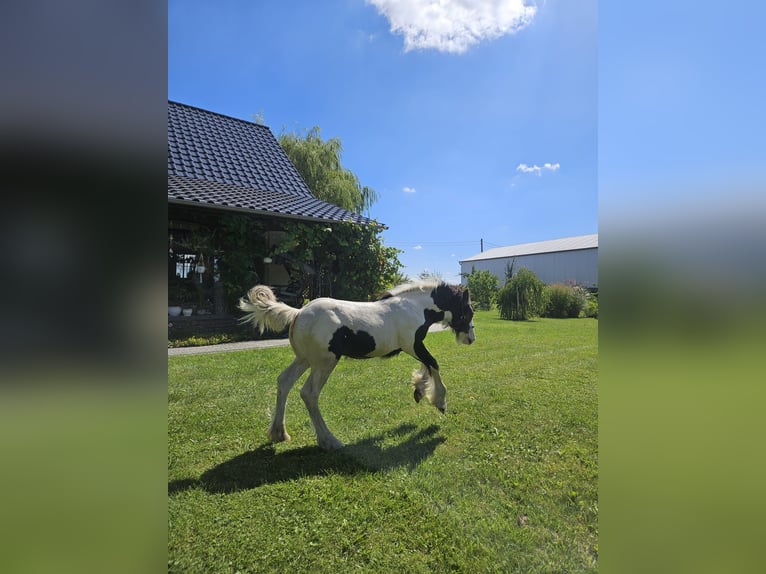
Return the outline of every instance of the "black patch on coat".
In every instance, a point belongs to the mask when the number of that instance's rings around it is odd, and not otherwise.
[[[443,311],[435,311],[431,309],[424,309],[424,315],[425,323],[418,328],[415,333],[414,351],[418,359],[429,368],[429,372],[432,369],[439,370],[438,364],[436,360],[426,348],[423,342],[428,332],[429,327],[433,324],[443,320],[445,315]]]
[[[347,326],[342,326],[333,335],[328,346],[328,350],[335,355],[338,360],[343,356],[360,359],[365,358],[376,349],[375,339],[368,333],[364,331],[355,332]]]
[[[425,309],[424,312],[425,324],[419,328],[421,329],[425,327],[427,333],[428,328],[433,324],[444,320],[445,314],[443,311],[437,311],[430,309]]]
[[[384,357],[381,358],[388,358],[396,356],[403,351],[401,350],[403,349],[397,349],[395,350],[390,352],[382,356]]]

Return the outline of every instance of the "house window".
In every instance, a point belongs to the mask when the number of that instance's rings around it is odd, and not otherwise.
[[[191,254],[176,254],[175,259],[175,273],[176,277],[184,279],[189,278],[193,278],[194,269],[196,261],[196,256]]]

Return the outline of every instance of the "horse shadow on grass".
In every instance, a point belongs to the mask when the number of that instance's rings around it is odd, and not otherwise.
[[[433,454],[436,448],[447,439],[438,434],[439,428],[436,424],[416,432],[417,427],[413,424],[401,424],[393,430],[360,440],[336,451],[326,452],[316,446],[302,447],[277,453],[274,445],[265,444],[256,449],[241,454],[206,471],[197,479],[181,479],[168,482],[169,495],[192,488],[201,488],[212,493],[228,493],[251,489],[266,485],[312,476],[320,476],[338,473],[348,475],[383,471],[403,467],[412,470]],[[397,442],[390,446],[380,446],[384,439],[393,439]]]

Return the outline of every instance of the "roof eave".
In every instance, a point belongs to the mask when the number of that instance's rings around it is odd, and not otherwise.
[[[170,204],[199,207],[203,207],[223,211],[234,212],[296,220],[321,223],[355,223],[361,225],[372,225],[384,229],[388,229],[388,226],[372,220],[368,223],[355,221],[351,218],[339,219],[334,219],[315,217],[297,214],[286,213],[275,211],[263,210],[255,208],[246,208],[192,200],[181,200],[169,197],[167,202]]]

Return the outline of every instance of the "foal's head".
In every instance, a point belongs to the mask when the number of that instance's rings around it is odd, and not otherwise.
[[[471,345],[475,340],[473,317],[474,313],[471,303],[469,290],[459,285],[450,285],[442,282],[432,293],[432,297],[439,308],[450,314],[449,321],[449,325],[455,333],[457,343]]]

